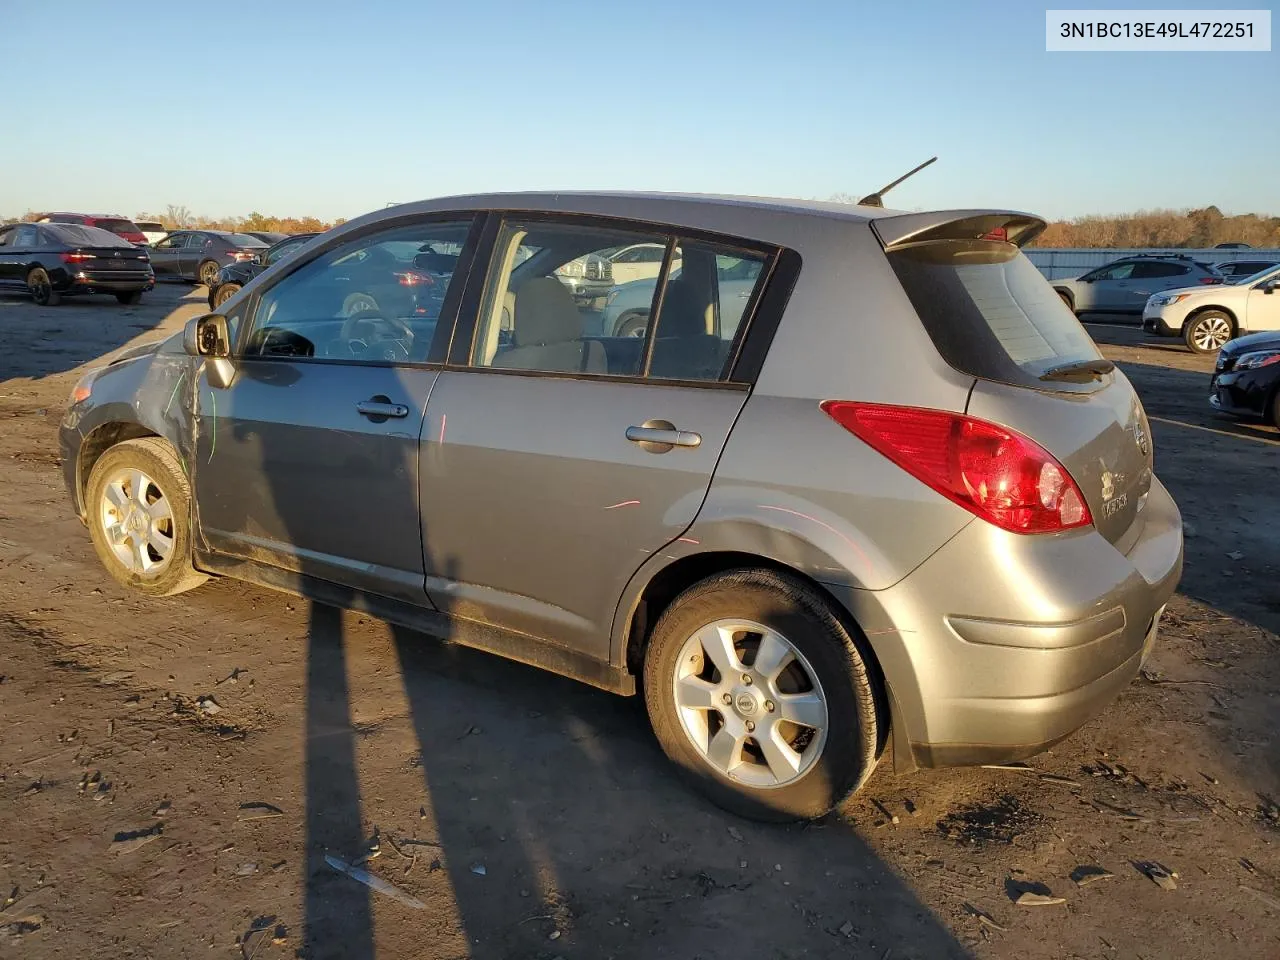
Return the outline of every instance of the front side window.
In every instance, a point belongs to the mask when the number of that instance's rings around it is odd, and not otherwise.
[[[1084,279],[1099,280],[1119,280],[1128,279],[1133,273],[1135,266],[1135,262],[1124,262],[1103,267],[1091,274],[1087,275]]]
[[[154,247],[159,250],[168,250],[179,249],[183,246],[187,236],[186,234],[171,234],[154,243]]]
[[[261,295],[242,353],[249,357],[309,358],[380,363],[425,361],[453,276],[453,266],[472,223],[468,221],[431,222],[399,227],[362,237],[331,249],[281,279]]]

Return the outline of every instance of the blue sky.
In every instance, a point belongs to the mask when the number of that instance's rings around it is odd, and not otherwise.
[[[835,3],[665,0],[625,3],[281,0],[231,6],[138,0],[124,5],[60,0],[55,33],[42,3],[5,4],[0,41],[8,110],[0,177],[0,215],[55,208],[136,214],[179,203],[202,215],[353,216],[386,203],[480,190],[600,188],[681,190],[809,197],[868,192],[935,153],[941,161],[891,194],[891,205],[913,208],[1000,205],[1056,216],[1216,204],[1225,211],[1280,214],[1280,53],[1045,53],[1044,4],[933,2]]]

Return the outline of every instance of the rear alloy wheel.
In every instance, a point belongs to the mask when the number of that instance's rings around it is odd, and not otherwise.
[[[857,642],[822,598],[800,581],[771,571],[745,569],[714,576],[691,587],[673,602],[655,627],[644,661],[645,697],[653,728],[666,753],[695,785],[720,806],[752,819],[783,821],[823,816],[863,783],[874,768],[880,744],[881,715],[867,662]]]
[[[241,289],[241,285],[237,283],[227,283],[218,287],[213,295],[211,305],[215,310],[219,308]]]
[[[212,287],[216,282],[220,267],[215,261],[205,261],[199,266],[197,274],[198,281],[207,287]]]
[[[1216,352],[1233,337],[1233,321],[1229,315],[1219,310],[1209,310],[1200,313],[1187,320],[1184,326],[1183,336],[1187,346],[1194,352],[1202,354],[1210,354]]]
[[[150,437],[126,441],[111,448],[98,459],[90,474],[85,493],[85,507],[95,551],[110,574],[123,585],[151,595],[166,596],[192,589],[206,579],[191,567],[189,525],[190,487],[173,449],[162,439]]]
[[[116,293],[116,298],[118,302],[124,305],[137,305],[141,303],[142,297],[142,290],[136,290],[134,291]]]
[[[34,302],[41,306],[57,306],[61,300],[60,294],[53,289],[52,283],[46,271],[38,267],[31,270],[27,278],[27,286]]]

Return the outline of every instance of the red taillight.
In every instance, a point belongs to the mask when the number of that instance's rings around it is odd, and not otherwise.
[[[435,281],[431,276],[410,271],[396,273],[399,284],[405,286],[418,286],[416,285],[430,286],[434,285]]]
[[[1199,283],[1203,285],[1210,285],[1219,284],[1224,282],[1223,278],[1206,276],[1199,278]]]
[[[1008,241],[1008,233],[1006,227],[998,227],[983,235],[980,239],[996,241]]]
[[[1058,460],[1029,438],[995,424],[947,411],[840,401],[826,401],[820,406],[832,419],[932,489],[1003,530],[1023,534],[1051,532],[1091,525],[1092,518],[1078,486]]]
[[[94,259],[96,259],[95,255],[86,253],[76,252],[72,253],[64,253],[60,254],[60,259],[66,263],[79,263]]]
[[[231,255],[236,262],[243,262],[255,259],[256,254],[245,250],[236,250],[231,253]]]

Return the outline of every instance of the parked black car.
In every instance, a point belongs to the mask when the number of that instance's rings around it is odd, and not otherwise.
[[[57,305],[64,296],[84,294],[111,293],[123,304],[140,303],[142,293],[154,286],[155,277],[146,248],[137,246],[112,232],[92,226],[48,223],[19,223],[0,228],[0,287],[26,289],[39,305]]]
[[[242,231],[244,235],[255,237],[267,244],[271,245],[282,241],[291,235],[283,232],[263,231]]]
[[[1211,381],[1209,403],[1215,410],[1240,416],[1261,417],[1280,427],[1280,333],[1272,331],[1249,335],[1229,341],[1220,349]]]
[[[171,233],[151,247],[151,260],[157,278],[187,279],[208,285],[215,283],[220,267],[233,263],[253,261],[259,254],[267,249],[267,245],[257,238],[243,234],[211,230],[181,230]]]
[[[209,302],[211,309],[217,310],[222,304],[262,271],[279,260],[291,255],[298,250],[317,234],[313,233],[304,233],[285,237],[261,253],[253,260],[238,261],[221,268],[214,283],[209,288]]]
[[[1230,283],[1239,278],[1248,277],[1277,265],[1275,260],[1239,260],[1215,264],[1217,271]]]

